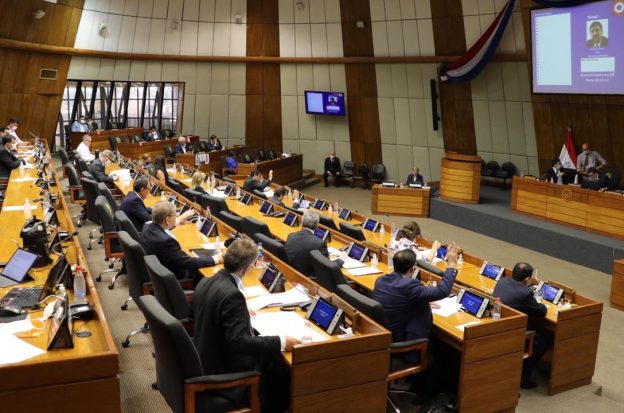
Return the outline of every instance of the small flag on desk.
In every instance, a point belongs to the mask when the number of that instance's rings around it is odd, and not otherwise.
[[[560,154],[559,159],[563,168],[570,169],[576,169],[577,155],[574,145],[572,134],[572,129],[568,127],[566,138],[564,143]]]

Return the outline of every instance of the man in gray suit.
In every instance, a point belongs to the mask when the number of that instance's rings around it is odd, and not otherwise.
[[[294,268],[303,274],[310,277],[314,277],[314,274],[310,252],[314,250],[319,250],[324,256],[328,257],[328,251],[326,242],[314,235],[315,230],[318,228],[320,219],[318,213],[314,211],[308,211],[303,215],[302,224],[303,228],[297,232],[289,234],[285,247],[289,261]]]

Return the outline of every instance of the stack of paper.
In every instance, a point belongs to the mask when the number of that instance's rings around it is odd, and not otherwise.
[[[364,267],[367,265],[359,261],[349,257],[347,257],[344,261],[342,267],[348,270]]]
[[[16,337],[12,334],[4,331],[0,331],[0,347],[3,351],[0,351],[0,365],[16,363],[38,356],[46,352]]]
[[[261,286],[248,286],[250,287],[245,287],[244,294],[246,298],[259,296],[266,295],[270,294],[267,289]]]
[[[448,297],[441,300],[431,303],[437,305],[441,308],[432,308],[432,313],[444,317],[448,317],[454,314],[460,310],[461,304],[457,303],[456,297]]]
[[[376,267],[363,266],[365,267],[356,268],[348,270],[348,273],[352,275],[353,276],[359,276],[382,273],[382,271]]]
[[[258,313],[251,318],[251,323],[254,329],[259,332],[261,336],[289,336],[300,339],[306,334],[305,319],[299,315],[293,312],[270,312]],[[329,340],[329,336],[321,333],[310,327],[307,332],[312,338],[312,342],[319,342]]]
[[[276,306],[298,305],[305,302],[309,301],[310,299],[308,295],[300,291],[296,288],[294,288],[285,292],[260,296],[247,301],[247,305],[250,310],[255,311],[265,307]]]

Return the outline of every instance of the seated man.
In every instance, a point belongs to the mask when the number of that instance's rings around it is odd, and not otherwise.
[[[268,198],[268,201],[272,203],[282,207],[286,207],[286,206],[283,202],[284,197],[287,192],[286,188],[284,186],[280,186],[274,191],[274,195],[272,197]],[[295,202],[294,201],[292,208],[294,209],[298,209],[299,207],[299,203]]]
[[[19,137],[16,132],[18,128],[19,124],[18,120],[14,118],[10,118],[8,123],[6,127],[8,135],[12,136],[15,140],[16,145],[18,146],[22,146],[27,145],[27,143],[21,139]]]
[[[144,199],[150,194],[150,187],[148,178],[142,176],[134,180],[133,188],[134,190],[126,195],[123,199],[120,205],[120,209],[126,214],[138,232],[141,232],[146,222],[152,220],[152,209],[145,206]]]
[[[162,138],[158,132],[155,126],[151,126],[149,129],[147,136],[147,141],[155,141],[162,140]]]
[[[410,174],[408,174],[406,182],[407,185],[412,184],[419,184],[423,186],[425,184],[423,176],[419,174],[419,168],[415,166]]]
[[[223,147],[219,139],[216,135],[211,135],[208,146],[209,146],[209,151],[214,151],[223,150]]]
[[[279,350],[291,351],[294,345],[299,344],[299,340],[285,336],[255,336],[253,332],[244,294],[243,280],[254,268],[258,253],[258,249],[252,241],[245,239],[238,239],[230,245],[224,257],[224,267],[214,276],[201,280],[193,294],[192,311],[194,322],[194,343],[200,357],[205,374],[222,374],[250,370],[261,371],[260,397],[263,412],[283,412],[288,409],[290,398],[289,370],[284,364]]]
[[[88,163],[92,162],[95,158],[95,155],[90,152],[90,148],[92,143],[92,139],[90,135],[85,134],[82,138],[82,142],[78,146],[76,149],[77,155],[79,159],[84,161]]]
[[[213,266],[221,262],[221,254],[220,252],[211,257],[193,257],[189,255],[181,249],[180,245],[171,231],[176,225],[178,221],[174,204],[168,201],[160,201],[153,206],[152,211],[152,223],[145,225],[141,233],[140,242],[145,251],[146,255],[157,255],[161,263],[171,271],[178,279],[191,278],[197,283],[203,277],[196,271],[200,268]],[[181,221],[186,221],[181,217]]]
[[[592,167],[588,170],[587,175],[582,177],[581,186],[585,188],[596,190],[602,192],[606,191],[609,184],[608,177],[604,174],[599,174],[597,169]]]
[[[563,176],[565,176],[565,172],[562,167],[560,160],[558,158],[553,160],[551,163],[551,168],[546,172],[545,177],[546,181],[559,184],[563,184]]]
[[[2,147],[0,147],[0,178],[9,178],[10,176],[11,170],[18,168],[20,164],[25,164],[24,160],[19,160],[13,153],[17,145],[13,137],[9,135],[5,135],[2,139]]]
[[[251,193],[255,189],[261,191],[263,191],[267,186],[271,184],[273,175],[273,171],[271,169],[269,172],[269,178],[264,181],[263,176],[259,171],[255,170],[250,173],[250,176],[245,179],[243,186],[244,190]]]
[[[326,242],[314,235],[314,231],[318,228],[320,219],[319,214],[314,211],[308,211],[304,213],[302,220],[302,230],[289,234],[285,246],[286,252],[291,266],[303,274],[309,277],[314,277],[314,272],[310,252],[314,250],[319,250],[324,256],[329,257]]]
[[[118,179],[117,175],[113,173],[107,175],[105,171],[105,167],[110,164],[113,155],[110,150],[105,150],[100,152],[98,160],[97,158],[91,163],[90,168],[93,175],[98,182],[110,183]]]
[[[547,306],[535,300],[534,291],[530,286],[539,284],[539,280],[533,276],[534,271],[531,265],[520,262],[514,266],[511,277],[501,277],[495,286],[492,296],[501,299],[502,303],[528,315],[530,321],[532,316],[542,318],[547,314]],[[532,372],[548,348],[548,341],[542,336],[536,334],[533,344],[533,353],[531,357],[524,360],[522,370],[521,387],[527,389],[534,388],[538,385],[530,379]],[[531,329],[530,322],[527,328]]]
[[[589,169],[593,167],[599,171],[607,165],[606,161],[598,152],[590,150],[589,145],[585,142],[582,146],[582,153],[578,155],[577,160],[577,172],[581,175],[585,176],[589,174]]]
[[[85,116],[81,115],[78,120],[74,121],[74,122],[71,126],[71,131],[74,132],[88,132],[89,130],[86,120]]]
[[[185,137],[178,137],[178,142],[175,147],[174,152],[177,156],[177,154],[181,154],[192,153],[192,149],[187,147],[187,141]]]
[[[325,187],[329,186],[328,182],[328,178],[330,175],[334,177],[334,183],[336,187],[340,187],[341,171],[341,167],[339,158],[335,157],[334,151],[329,152],[329,157],[326,158],[324,162],[324,172],[323,176]]]

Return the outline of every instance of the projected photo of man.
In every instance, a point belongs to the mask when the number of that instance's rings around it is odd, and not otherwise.
[[[608,38],[603,35],[603,23],[606,24],[607,20],[597,21],[588,22],[589,26],[589,35],[590,37],[587,41],[587,48],[602,48],[608,46]]]

